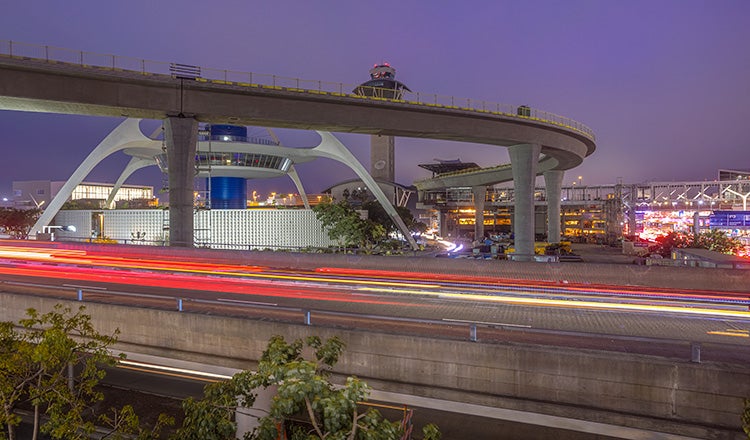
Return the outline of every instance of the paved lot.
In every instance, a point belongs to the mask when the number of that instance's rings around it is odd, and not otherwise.
[[[626,255],[622,253],[622,248],[612,247],[606,245],[573,243],[571,247],[572,247],[573,252],[581,256],[584,262],[593,263],[624,264],[633,264],[637,257],[630,255]]]

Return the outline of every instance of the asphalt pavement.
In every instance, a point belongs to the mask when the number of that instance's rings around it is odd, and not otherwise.
[[[635,264],[637,257],[632,255],[624,255],[621,247],[614,247],[606,245],[577,243],[571,243],[572,252],[582,257],[583,262],[592,263],[615,264]]]

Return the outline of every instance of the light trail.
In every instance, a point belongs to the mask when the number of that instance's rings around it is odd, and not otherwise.
[[[40,247],[0,246],[0,258],[16,260],[72,265],[57,269],[46,265],[43,270],[31,264],[17,265],[11,269],[0,268],[0,273],[56,278],[71,277],[79,281],[83,280],[157,287],[271,296],[300,297],[292,293],[306,289],[303,298],[384,304],[382,294],[414,294],[444,299],[574,308],[607,309],[697,314],[707,314],[746,318],[747,314],[727,308],[732,305],[750,305],[750,293],[695,291],[684,292],[665,288],[635,289],[603,285],[582,285],[544,281],[532,281],[492,277],[343,268],[321,267],[310,273],[287,273],[270,272],[267,267],[120,257],[104,255],[88,255],[86,251]],[[669,305],[675,301],[726,304],[725,309],[702,307],[689,308]],[[347,300],[343,298],[344,293],[321,289],[325,284],[355,287],[360,295],[347,292]],[[382,299],[364,300],[363,291],[377,292]],[[124,274],[116,268],[144,271],[136,276]],[[571,302],[570,296],[589,300]],[[88,289],[84,286],[73,286]]]
[[[643,311],[652,312],[666,312],[692,315],[728,317],[733,318],[750,319],[750,311],[736,311],[715,309],[668,306],[630,304],[609,302],[601,302],[570,300],[564,300],[529,297],[494,296],[463,293],[446,293],[440,293],[439,297],[461,300],[472,300],[482,302],[490,302],[531,306],[537,306],[609,310]],[[400,289],[388,291],[413,295],[425,295],[434,296],[434,293],[417,290]],[[376,292],[380,289],[364,287],[359,290]]]
[[[712,335],[729,336],[733,337],[737,337],[750,338],[750,331],[746,330],[736,329],[729,329],[725,331],[708,331],[705,333]]]
[[[156,270],[173,272],[192,273],[222,276],[301,281],[310,281],[319,283],[323,280],[329,283],[352,284],[361,284],[404,287],[418,287],[437,288],[441,285],[433,284],[395,282],[374,280],[356,280],[344,277],[335,278],[331,277],[287,275],[260,272],[262,268],[258,266],[243,266],[220,264],[122,258],[123,257],[95,256],[87,255],[85,251],[75,251],[48,249],[44,252],[38,251],[41,248],[0,246],[0,257],[15,259],[107,267],[116,267],[134,270]],[[255,269],[257,273],[246,273],[245,269]]]
[[[623,298],[639,298],[652,299],[702,301],[746,305],[750,306],[750,292],[727,292],[696,290],[687,291],[665,288],[639,288],[594,284],[588,284],[584,286],[566,282],[562,285],[558,282],[550,281],[537,281],[481,276],[472,276],[445,274],[421,273],[417,275],[412,272],[388,271],[373,269],[357,269],[324,267],[315,270],[320,273],[367,277],[374,278],[400,279],[412,281],[423,280],[438,280],[455,287],[465,286],[477,290],[496,292],[499,287],[501,292],[508,293],[512,291],[531,291],[548,294],[570,294],[592,296],[597,297],[607,295],[613,295]]]
[[[259,302],[255,301],[249,301],[239,300],[224,298],[218,298],[217,301],[232,303],[247,305],[257,305],[277,307],[278,303]]]
[[[688,336],[697,340],[720,339],[735,345],[746,345],[749,337],[745,333],[721,330],[725,326],[746,327],[750,322],[750,312],[733,309],[715,310],[710,305],[678,303],[685,298],[672,298],[672,292],[646,304],[623,304],[628,300],[617,293],[626,289],[608,285],[613,294],[587,291],[590,286],[475,276],[372,270],[321,268],[315,271],[293,271],[255,266],[246,271],[243,265],[169,262],[165,260],[99,257],[93,258],[79,252],[71,252],[35,261],[17,261],[0,265],[0,274],[59,279],[70,288],[87,290],[85,297],[92,301],[113,301],[131,304],[166,304],[166,308],[175,309],[175,298],[195,302],[195,312],[224,313],[245,306],[259,310],[246,313],[289,320],[287,309],[313,310],[320,321],[335,325],[358,325],[356,321],[374,319],[376,323],[364,322],[362,328],[388,328],[394,331],[416,331],[429,334],[449,328],[471,324],[500,328],[520,327],[540,338],[534,330],[553,331],[572,329],[589,334],[631,334],[630,327],[622,327],[621,322],[634,324],[638,334],[658,335],[678,339]],[[60,285],[50,281],[44,288],[58,290]],[[665,327],[660,323],[665,321],[679,325]],[[77,264],[73,261],[90,261],[94,264]],[[92,287],[107,286],[107,290],[88,288]],[[646,302],[646,297],[637,297],[639,302]],[[34,252],[37,257],[46,252]],[[607,312],[612,318],[603,318]]]
[[[116,365],[120,368],[149,373],[166,375],[170,376],[194,380],[199,380],[207,382],[217,382],[231,379],[231,376],[202,371],[172,367],[161,365],[125,360],[118,360]]]
[[[59,279],[131,285],[173,289],[179,291],[189,290],[216,293],[220,292],[247,295],[279,297],[298,299],[302,299],[388,305],[397,303],[380,298],[354,298],[345,291],[337,291],[330,288],[324,289],[314,289],[308,288],[304,291],[291,288],[287,285],[271,280],[261,284],[257,280],[240,278],[213,278],[197,275],[157,273],[139,273],[137,277],[119,270],[107,270],[99,268],[89,268],[67,267],[60,269],[53,267],[40,268],[36,267],[0,267],[0,274]],[[92,293],[108,293],[98,290]]]

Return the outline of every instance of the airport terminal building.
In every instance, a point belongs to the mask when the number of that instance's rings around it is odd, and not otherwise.
[[[750,192],[750,172],[719,170],[719,176],[732,179],[703,182],[654,182],[641,184],[575,185],[564,187],[560,222],[564,237],[570,241],[615,244],[624,237],[648,239],[673,231],[693,231],[697,224],[698,229],[721,229],[750,245],[750,213],[747,206],[747,199]],[[328,238],[311,209],[306,208],[300,196],[281,195],[262,205],[251,199],[245,201],[245,209],[206,209],[196,190],[195,229],[195,246],[231,249],[296,249],[336,246],[335,242]],[[169,229],[169,214],[165,208],[137,209],[104,209],[104,202],[112,188],[111,184],[84,184],[75,193],[77,198],[98,201],[99,209],[61,210],[55,217],[53,225],[76,225],[77,233],[59,232],[59,239],[86,240],[91,238],[112,240],[122,243],[161,245],[168,243]],[[404,203],[414,210],[415,218],[420,218],[444,237],[473,238],[475,215],[471,188],[451,188],[419,195],[419,203]],[[484,219],[486,235],[510,234],[512,230],[513,188],[498,186],[487,189]],[[544,239],[546,211],[546,188],[540,187],[535,191],[536,231],[540,241]],[[14,182],[14,187],[41,197],[60,183],[35,181],[31,182]],[[328,189],[328,194],[307,196],[308,206],[330,196],[337,197],[341,191],[355,186],[364,192],[362,181],[348,181]],[[152,188],[133,186],[120,189],[116,199],[122,201],[152,197]],[[393,196],[407,200],[412,188],[392,187]],[[16,194],[19,203],[30,197]]]

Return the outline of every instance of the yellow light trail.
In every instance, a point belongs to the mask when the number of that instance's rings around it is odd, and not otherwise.
[[[403,287],[414,287],[437,288],[441,287],[440,285],[404,283],[399,283],[380,281],[354,280],[343,278],[330,278],[273,274],[251,273],[244,273],[221,271],[193,269],[169,268],[164,270],[168,270],[172,272],[195,273],[211,275],[216,275],[236,277],[264,279],[274,279],[298,281],[323,282],[343,284],[369,285]],[[135,269],[154,269],[149,266],[127,265],[120,266]]]
[[[208,382],[217,382],[232,378],[230,376],[194,370],[172,367],[161,365],[124,360],[118,360],[117,365],[119,368],[142,372],[158,374],[181,378],[197,380]]]
[[[504,296],[494,296],[459,293],[439,293],[405,289],[387,290],[363,287],[359,290],[378,292],[387,292],[429,296],[465,300],[471,300],[512,304],[556,307],[613,310],[642,311],[677,313],[683,314],[713,316],[718,316],[736,318],[750,319],[750,311],[738,311],[702,308],[693,308],[672,306],[648,305],[584,301],[570,301],[555,299],[510,297]]]
[[[736,329],[729,329],[725,331],[708,331],[705,333],[712,335],[730,336],[735,337],[739,337],[750,338],[750,331],[746,330]]]

